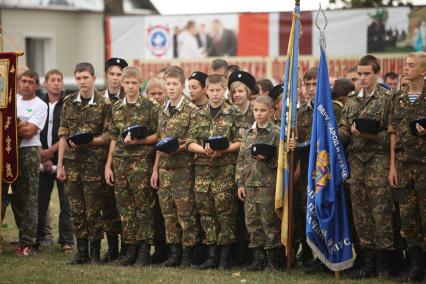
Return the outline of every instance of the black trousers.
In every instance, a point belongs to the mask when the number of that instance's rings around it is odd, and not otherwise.
[[[46,216],[49,206],[51,198],[51,194],[54,187],[55,181],[57,185],[60,204],[59,227],[59,236],[58,243],[63,244],[74,244],[73,238],[72,229],[70,218],[70,208],[68,200],[64,190],[64,185],[61,181],[57,180],[55,174],[40,173],[39,182],[39,193],[38,198],[39,208],[38,221],[37,240],[43,240],[45,236],[44,228],[46,224]]]

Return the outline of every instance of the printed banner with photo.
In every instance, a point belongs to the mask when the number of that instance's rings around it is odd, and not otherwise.
[[[285,55],[288,42],[292,12],[280,13],[254,13],[207,15],[161,16],[128,16],[112,17],[108,19],[106,28],[107,36],[110,40],[107,44],[108,56],[115,56],[122,57],[130,61],[134,60],[157,59],[189,59],[193,60],[198,58],[230,56],[275,56]],[[401,53],[426,49],[426,6],[417,6],[412,8],[406,7],[337,10],[325,11],[328,21],[326,32],[327,40],[327,56],[359,56],[367,53]],[[319,33],[316,29],[315,24],[316,11],[308,11],[301,14],[302,34],[300,42],[300,54],[319,56]]]
[[[10,183],[14,182],[18,175],[18,142],[16,116],[16,78],[18,53],[9,52],[5,53],[0,53],[0,114],[1,118],[0,129],[2,139],[1,140],[1,153],[2,157],[0,166],[2,174],[1,178],[3,182]]]

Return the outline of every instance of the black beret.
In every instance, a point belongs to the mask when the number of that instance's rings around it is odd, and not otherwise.
[[[112,66],[117,66],[123,69],[128,66],[128,64],[124,59],[120,58],[111,58],[107,60],[105,64],[105,70],[106,72],[108,68]]]
[[[259,90],[258,89],[254,76],[247,72],[243,71],[236,71],[230,74],[228,81],[228,89],[230,90],[232,83],[236,82],[238,81],[243,83],[251,90],[253,94],[257,94]]]
[[[416,125],[417,123],[424,128],[426,128],[426,117],[425,117],[412,121],[409,122],[410,131],[412,135],[417,136],[418,136],[418,131],[417,133]]]
[[[254,144],[250,147],[251,155],[255,156],[260,155],[264,156],[266,158],[270,158],[274,156],[276,152],[276,147],[277,146],[263,143],[258,143],[260,144]]]
[[[177,138],[171,137],[166,137],[157,142],[154,148],[159,151],[162,152],[169,154],[170,154],[178,150],[179,146],[179,143]]]
[[[280,97],[283,93],[283,84],[280,84],[275,86],[269,91],[268,95],[273,101],[275,105],[276,102]]]
[[[130,131],[130,135],[131,139],[135,139],[134,138],[138,139],[142,139],[147,137],[148,135],[146,127],[145,127],[141,125],[134,125],[127,127],[122,133],[123,141],[128,134]]]
[[[205,82],[207,78],[208,75],[205,73],[200,71],[196,71],[192,73],[188,80],[194,79],[200,82],[201,86],[204,87],[205,87]]]
[[[94,137],[93,133],[89,131],[90,132],[79,132],[68,137],[67,141],[69,145],[69,143],[70,141],[74,143],[76,145],[82,145],[90,143],[93,139]]]
[[[380,122],[376,120],[372,119],[364,118],[356,118],[358,119],[354,119],[354,122],[358,131],[371,134],[378,134],[380,131]]]
[[[209,143],[209,147],[213,150],[223,150],[228,148],[229,146],[229,142],[227,138],[223,136],[212,136],[214,137],[210,137],[207,139],[207,143]]]

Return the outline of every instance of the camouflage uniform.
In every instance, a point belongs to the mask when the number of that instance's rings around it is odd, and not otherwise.
[[[245,128],[248,129],[254,122],[255,121],[253,112],[253,108],[252,103],[249,103],[249,105],[247,109],[243,115],[243,121],[245,125]]]
[[[250,148],[253,144],[260,143],[275,145],[278,150],[280,128],[271,122],[264,128],[258,129],[255,124],[244,133],[237,162],[235,179],[238,187],[244,187],[246,192],[245,207],[245,221],[250,237],[250,242],[249,247],[254,248],[263,248],[268,249],[280,246],[280,222],[274,210],[275,190],[276,182],[277,154],[274,158],[260,161],[251,156]]]
[[[24,147],[19,149],[19,153],[18,157],[19,163],[19,177],[13,185],[12,204],[17,210],[20,217],[20,222],[16,222],[19,226],[19,239],[21,244],[26,245],[33,245],[34,241],[37,236],[38,214],[38,196],[39,174],[40,156],[38,147]]]
[[[208,157],[204,155],[195,155],[195,196],[197,208],[200,215],[201,224],[205,234],[204,244],[209,245],[227,245],[235,242],[235,212],[234,208],[235,196],[235,168],[238,152],[224,154],[212,160]],[[186,144],[195,143],[200,145],[204,145],[209,136],[223,136],[227,137],[230,143],[239,142],[245,126],[242,115],[237,108],[224,103],[215,117],[211,117],[209,104],[197,113],[194,112],[191,117],[191,125]]]
[[[185,151],[176,153],[167,158],[161,156],[159,171],[159,176],[160,184],[158,193],[166,231],[166,242],[170,244],[181,244],[187,247],[193,247],[197,242],[197,237],[199,232],[199,228],[196,219],[196,212],[193,187],[194,187],[194,158],[192,153]],[[160,139],[167,137],[178,137],[180,144],[185,140],[189,129],[191,114],[197,111],[196,106],[190,102],[188,98],[183,95],[181,100],[175,108],[170,108],[170,103],[166,104],[159,113],[159,121],[157,133]]]
[[[105,190],[104,188],[102,199],[102,206],[103,230],[108,234],[119,234],[121,231],[121,227],[120,216],[116,205],[116,201],[114,193],[114,187],[104,184]],[[124,91],[122,87],[117,95],[113,95],[109,94],[106,89],[101,93],[105,98],[110,100],[112,106],[119,100],[124,98]]]
[[[113,165],[115,181],[114,188],[117,200],[117,205],[122,221],[122,238],[125,243],[135,245],[142,241],[146,241],[151,244],[153,243],[154,233],[154,216],[155,196],[150,184],[150,180],[153,164],[151,155],[153,150],[153,145],[125,145],[121,133],[128,127],[135,124],[139,124],[146,127],[150,136],[156,132],[158,119],[158,106],[152,101],[140,96],[136,102],[131,104],[127,103],[125,99],[118,101],[113,107],[113,117],[111,127],[111,139],[116,140],[116,145],[113,155]]]
[[[99,240],[103,238],[103,233],[102,229],[103,225],[101,213],[103,191],[104,173],[104,168],[107,156],[108,146],[105,145],[101,146],[84,146],[78,149],[67,147],[64,158],[64,165],[66,172],[65,191],[69,199],[71,214],[71,220],[76,238],[87,238],[91,241]],[[111,121],[111,104],[99,92],[95,91],[91,100],[84,106],[79,93],[75,93],[68,96],[64,99],[64,103],[58,135],[67,137],[76,133],[84,131],[91,131],[96,137],[101,136],[105,141],[109,141],[109,135],[108,131]]]
[[[406,92],[400,92],[395,95],[393,107],[394,109],[393,126],[398,137],[395,151],[396,153],[396,163],[398,174],[399,187],[395,192],[396,201],[399,202],[401,221],[401,233],[406,242],[408,248],[417,247],[425,248],[426,240],[426,136],[414,136],[410,133],[409,126],[409,122],[426,116],[426,83],[422,93],[413,104],[409,100]]]
[[[351,177],[348,181],[351,195],[353,215],[357,231],[362,247],[381,250],[392,250],[393,246],[392,216],[393,208],[392,192],[388,184],[390,134],[393,130],[390,124],[392,111],[391,104],[392,96],[388,95],[388,91],[378,85],[371,96],[367,97],[359,92],[352,92],[349,96],[343,112],[344,115],[340,134],[349,142],[347,149],[349,166],[351,170]],[[355,118],[368,118],[380,121],[381,130],[372,141],[358,136],[351,136],[351,127]]]
[[[307,176],[309,160],[309,147],[304,147],[296,149],[296,159],[300,164],[300,177],[296,184],[295,201],[295,241],[305,241],[306,201]],[[308,102],[304,102],[297,111],[297,140],[299,144],[306,142],[310,144],[313,112],[313,105],[310,100]]]

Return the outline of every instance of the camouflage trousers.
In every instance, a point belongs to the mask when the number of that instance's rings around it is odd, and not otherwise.
[[[164,221],[166,237],[166,242],[170,244],[181,244],[190,247],[196,245],[199,232],[199,226],[197,222],[193,187],[194,185],[194,167],[186,167],[182,168],[168,169],[160,168],[159,172],[160,184],[158,192],[160,206]]]
[[[21,244],[28,245],[33,245],[37,236],[38,214],[38,197],[39,175],[40,156],[38,147],[25,147],[19,149],[18,159],[19,163],[19,175],[16,181],[12,187],[13,191],[11,203],[16,210],[16,215],[18,215],[20,220],[17,222],[19,231],[19,239]]]
[[[103,182],[99,180],[97,181],[87,181],[81,180],[79,176],[76,181],[66,180],[65,183],[65,192],[68,196],[71,213],[71,221],[74,233],[76,238],[87,238],[91,241],[103,239],[103,229],[102,231],[103,224],[101,215]]]
[[[229,165],[213,167],[197,165],[195,169],[196,173],[195,182],[195,200],[197,209],[200,216],[201,225],[205,235],[204,244],[209,245],[216,244],[221,245],[225,245],[234,243],[236,239],[235,232],[235,226],[236,222],[234,172],[236,166]]]
[[[398,161],[397,165],[399,184],[399,188],[395,192],[395,200],[399,203],[401,222],[401,235],[404,238],[408,248],[419,246],[425,249],[426,241],[426,164],[411,164]]]
[[[349,157],[349,164],[351,172],[351,177],[348,181],[352,204],[353,215],[355,226],[360,242],[361,247],[366,247],[371,249],[386,250],[392,250],[394,245],[393,236],[393,209],[394,211],[392,192],[387,179],[389,171],[389,157],[385,155],[380,155],[376,154],[369,160],[364,162],[355,157]]]
[[[103,223],[103,231],[107,234],[113,234],[115,235],[121,233],[121,223],[120,216],[117,209],[115,195],[114,191],[114,187],[109,186],[105,183],[102,198],[102,210],[101,208]]]
[[[245,210],[245,220],[248,232],[250,236],[250,241],[249,248],[263,248],[268,249],[280,246],[280,222],[278,217],[275,212],[274,208],[275,188],[271,187],[245,187],[246,195],[244,208]]]
[[[300,242],[306,242],[306,208],[307,198],[306,200],[307,192],[307,166],[305,163],[301,163],[301,172],[299,180],[295,183],[294,202],[294,227],[295,235],[294,233],[295,241]]]
[[[153,245],[154,231],[154,218],[155,194],[150,184],[150,179],[152,167],[149,159],[145,157],[137,156],[135,157],[113,157],[115,184],[115,192],[118,210],[121,218],[122,228],[122,238],[126,244],[137,244],[141,241],[146,241]]]

